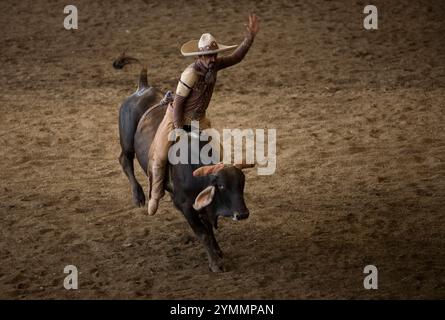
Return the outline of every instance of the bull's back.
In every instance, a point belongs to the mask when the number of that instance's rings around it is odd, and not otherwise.
[[[160,93],[155,88],[151,87],[149,88],[144,88],[135,92],[122,103],[119,113],[119,129],[120,141],[122,149],[127,152],[134,152],[134,136],[139,121],[145,112],[159,102],[162,97]]]
[[[134,138],[134,146],[137,160],[145,173],[147,173],[148,153],[150,147],[154,139],[157,129],[162,121],[168,106],[167,103],[163,105],[157,105],[152,108],[148,110],[144,113],[139,121]]]

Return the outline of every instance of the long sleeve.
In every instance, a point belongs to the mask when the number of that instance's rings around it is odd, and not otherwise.
[[[174,100],[173,103],[173,116],[174,124],[175,128],[182,128],[184,117],[183,119],[184,113],[184,103],[187,97],[183,97],[179,95],[176,95]]]
[[[231,55],[224,57],[218,58],[217,65],[218,70],[226,68],[234,65],[242,61],[245,56],[249,50],[253,42],[254,38],[251,34],[247,34],[243,41],[238,47]]]
[[[185,102],[189,95],[194,85],[197,80],[197,75],[193,67],[189,66],[183,72],[177,86],[175,98],[173,102],[173,110],[174,124],[175,128],[182,128],[183,123],[184,119],[184,108]]]

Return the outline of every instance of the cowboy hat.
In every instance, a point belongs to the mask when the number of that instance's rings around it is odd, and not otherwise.
[[[187,56],[207,55],[214,54],[227,51],[234,48],[239,45],[231,45],[229,46],[217,43],[215,38],[209,33],[203,33],[199,41],[197,40],[191,40],[182,45],[181,50],[182,55]]]

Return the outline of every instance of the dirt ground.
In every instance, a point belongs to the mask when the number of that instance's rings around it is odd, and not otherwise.
[[[367,31],[363,27],[365,1],[141,1],[121,2],[76,0],[79,15],[79,30],[64,30],[64,1],[27,1],[3,3],[0,18],[1,69],[0,118],[0,299],[169,298],[273,299],[328,298],[445,298],[445,135],[444,131],[445,83],[445,4],[439,1],[372,1],[379,9],[379,30]],[[245,18],[250,11],[261,17],[261,29],[250,52],[241,64],[220,72],[208,114],[217,128],[277,128],[277,172],[270,176],[258,176],[255,169],[247,172],[246,201],[252,215],[245,221],[222,220],[216,235],[225,254],[227,273],[209,273],[205,252],[180,213],[165,198],[157,215],[147,217],[145,208],[133,208],[129,184],[119,165],[118,112],[121,101],[136,89],[139,66],[130,66],[119,72],[110,65],[122,50],[147,62],[150,83],[162,90],[174,90],[180,73],[192,60],[180,56],[180,44],[209,31],[225,44],[239,43],[243,38]],[[363,268],[370,263],[378,267],[378,290],[363,289]],[[64,290],[64,266],[71,264],[79,269],[79,290]],[[146,179],[137,165],[137,176],[146,191]]]

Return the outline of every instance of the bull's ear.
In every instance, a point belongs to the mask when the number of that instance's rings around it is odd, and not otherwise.
[[[219,164],[203,166],[197,169],[193,172],[193,176],[197,177],[202,176],[204,176],[217,173],[219,171],[224,168],[224,164],[222,163],[217,163]]]
[[[193,208],[198,211],[207,206],[212,202],[215,192],[215,187],[213,186],[209,186],[202,191],[201,191],[199,195],[197,196],[193,205]]]

